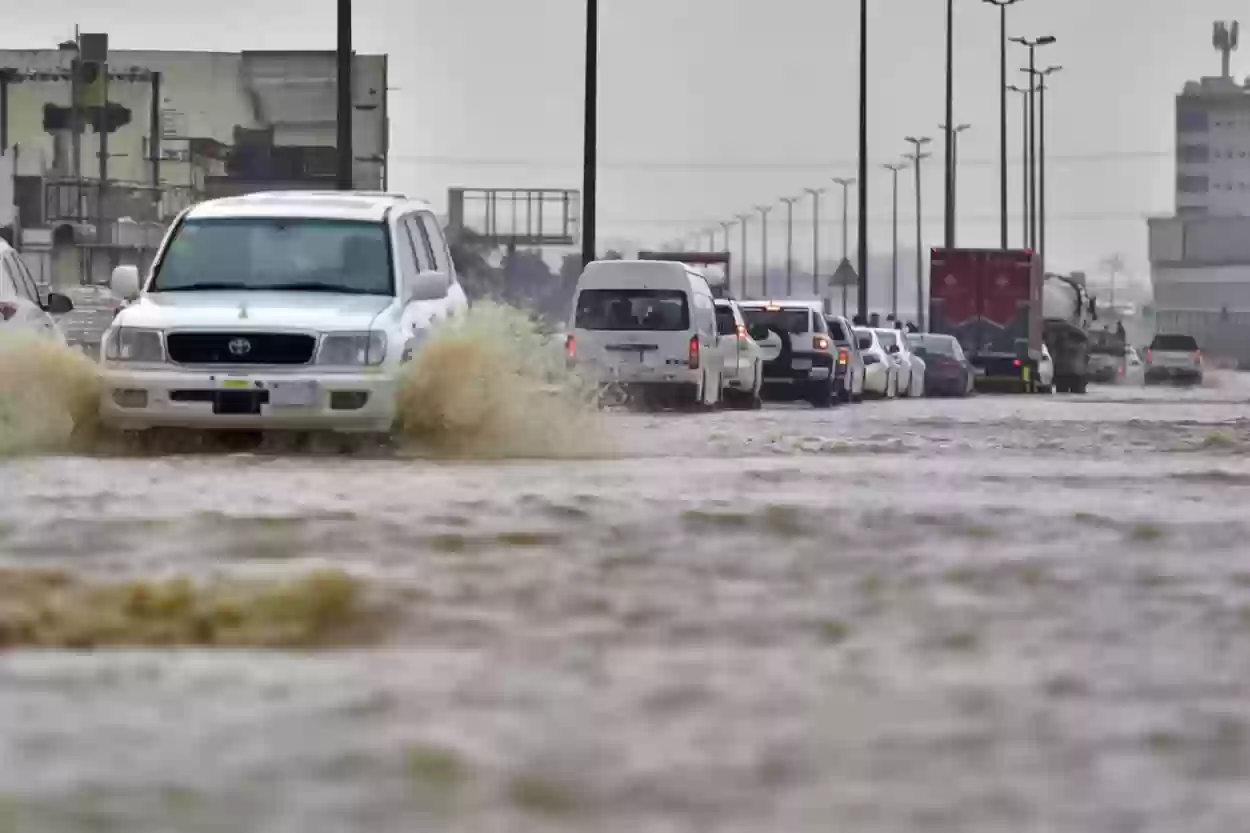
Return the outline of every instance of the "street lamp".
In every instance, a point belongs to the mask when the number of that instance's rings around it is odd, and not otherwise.
[[[1029,67],[1025,70],[1030,76],[1030,89],[1028,100],[1030,131],[1029,164],[1030,217],[1028,248],[1037,249],[1036,179],[1036,157],[1035,132],[1031,127],[1036,124],[1035,112],[1035,90],[1033,83],[1035,72],[1035,51],[1038,46],[1050,45],[1056,42],[1056,38],[1052,36],[1043,36],[1032,40],[1022,37],[1012,38],[1011,41],[1025,46],[1029,52]]]
[[[898,172],[908,167],[904,164],[900,163],[884,164],[883,168],[891,172],[893,196],[892,207],[892,267],[891,290],[891,309],[893,320],[898,320],[898,201]]]
[[[946,0],[946,40],[944,148],[945,158],[945,205],[944,244],[947,249],[955,248],[955,230],[954,213],[955,209],[954,186],[954,145],[955,139],[953,129],[953,31],[954,25],[953,0]]]
[[[868,247],[868,147],[867,132],[868,110],[868,0],[860,0],[859,128],[858,166],[859,191],[858,196],[858,256],[857,309],[860,319],[866,322],[868,316],[867,295]],[[844,288],[843,303],[843,315],[846,315],[846,293]]]
[[[957,203],[958,138],[959,134],[971,128],[971,124],[959,124],[950,132],[952,136],[951,152],[952,162],[950,169],[950,202],[951,228],[950,239],[952,248],[955,244],[957,227]],[[938,126],[946,132],[946,124]]]
[[[787,298],[793,298],[793,205],[801,198],[797,197],[790,198],[782,197],[781,202],[785,204],[787,209],[787,237],[786,260],[786,290]]]
[[[748,297],[747,271],[748,235],[748,222],[751,216],[750,214],[740,214],[735,217],[741,228],[741,241],[742,261],[740,269],[741,288],[742,292],[741,297],[745,301]]]
[[[848,260],[848,199],[849,187],[857,182],[856,178],[835,178],[831,181],[843,188],[842,199],[842,260]],[[844,283],[842,287],[842,316],[846,316],[848,311],[849,297],[849,287]],[[861,274],[858,290],[864,288]],[[866,321],[866,311],[862,316]],[[861,255],[861,269],[863,268]]]
[[[1045,92],[1048,86],[1047,77],[1062,70],[1062,66],[1055,65],[1034,73],[1037,79],[1037,90],[1039,102],[1038,111],[1038,167],[1039,171],[1038,198],[1039,235],[1037,247],[1044,274],[1046,259],[1046,200],[1045,159]]]
[[[914,146],[914,153],[904,156],[914,164],[915,176],[916,220],[916,235],[915,248],[916,270],[917,310],[917,325],[920,330],[924,331],[924,311],[922,229],[922,201],[921,164],[924,159],[928,158],[932,154],[923,153],[921,148],[932,141],[929,137],[909,137],[904,140]]]
[[[730,240],[730,230],[735,223],[732,221],[723,221],[719,223],[725,236],[725,251],[727,252],[731,249]],[[726,280],[730,280],[730,276],[726,274]]]
[[[763,297],[770,297],[770,290],[768,276],[768,216],[774,206],[756,206],[755,210],[760,214],[762,223],[761,228],[761,265],[762,269],[761,282]]]
[[[1029,151],[1029,141],[1031,133],[1031,126],[1029,121],[1028,98],[1032,85],[1026,89],[1013,85],[1006,88],[1010,91],[1021,94],[1021,120],[1022,154],[1021,161],[1022,227],[1021,248],[1028,248],[1029,244],[1031,193],[1029,185],[1029,170],[1030,166]]]
[[[812,230],[813,236],[812,267],[813,293],[817,299],[821,298],[819,282],[819,233],[820,197],[828,190],[824,188],[816,189],[807,188],[805,192],[813,198]]]
[[[582,210],[582,258],[584,267],[595,259],[596,217],[597,130],[598,34],[598,0],[586,0],[586,29],[584,83],[584,126]]]
[[[354,186],[353,116],[352,83],[352,0],[338,0],[337,5],[336,95],[337,161],[337,190],[352,190]]]
[[[1005,250],[1009,247],[1008,232],[1008,173],[1007,148],[1008,138],[1007,93],[1008,89],[1007,76],[1007,55],[1008,49],[1007,26],[1007,7],[1019,0],[984,0],[982,1],[998,7],[1000,12],[1000,67],[1001,77],[1000,100],[1000,158],[1001,180],[1000,184],[1001,236],[1001,248]]]

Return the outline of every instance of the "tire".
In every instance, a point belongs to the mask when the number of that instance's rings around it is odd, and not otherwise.
[[[1082,378],[1075,381],[1071,386],[1071,392],[1078,394],[1085,394],[1087,391],[1087,379]]]
[[[821,409],[825,409],[833,407],[836,394],[832,377],[816,384],[813,391],[808,398],[809,403],[814,407]]]

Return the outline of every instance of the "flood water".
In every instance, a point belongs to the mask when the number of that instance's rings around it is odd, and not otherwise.
[[[378,645],[311,653],[208,650],[9,651],[0,656],[0,830],[306,833],[429,831],[856,831],[860,833],[1086,831],[1221,833],[1244,828],[1250,801],[1250,475],[1250,380],[1216,373],[1203,389],[1094,388],[1089,395],[898,401],[819,411],[798,405],[704,415],[608,415],[599,426],[612,448],[589,459],[494,462],[292,455],[35,456],[3,462],[2,567],[59,567],[100,579],[303,571],[328,564],[346,568],[401,611]]]

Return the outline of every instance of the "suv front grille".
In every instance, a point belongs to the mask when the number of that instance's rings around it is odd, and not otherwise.
[[[169,360],[179,364],[226,364],[301,365],[311,363],[318,342],[314,336],[304,334],[254,333],[183,332],[170,334],[166,337]]]

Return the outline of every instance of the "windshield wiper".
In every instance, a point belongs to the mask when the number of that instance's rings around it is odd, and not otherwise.
[[[278,284],[254,285],[246,288],[256,291],[291,291],[320,292],[344,294],[379,294],[368,290],[323,282],[308,281]]]

